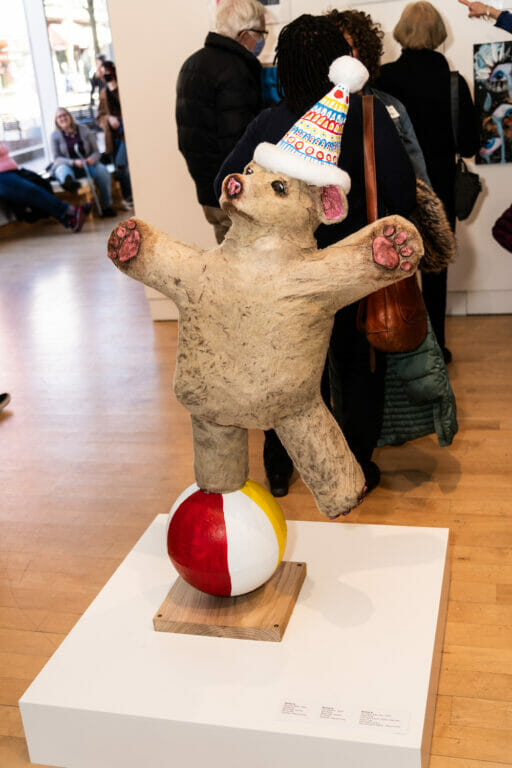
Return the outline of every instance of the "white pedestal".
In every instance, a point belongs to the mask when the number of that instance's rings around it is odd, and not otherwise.
[[[308,573],[282,643],[274,643],[154,632],[151,621],[176,575],[164,549],[166,515],[158,516],[21,699],[20,706],[32,762],[72,768],[127,768],[183,766],[190,768],[262,768],[279,763],[286,768],[419,768],[427,765],[436,692],[448,584],[446,558],[449,531],[444,529],[300,522],[290,524],[286,559],[307,561]]]

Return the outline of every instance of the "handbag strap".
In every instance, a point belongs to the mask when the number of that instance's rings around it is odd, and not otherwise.
[[[450,76],[451,110],[452,128],[453,136],[455,144],[455,151],[458,155],[459,138],[458,140],[459,113],[459,75],[458,71],[451,71]]]
[[[362,95],[363,122],[364,152],[364,162],[365,184],[367,214],[368,224],[378,219],[377,191],[375,158],[374,141],[374,122],[373,95]]]

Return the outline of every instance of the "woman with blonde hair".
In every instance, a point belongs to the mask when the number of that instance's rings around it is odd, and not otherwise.
[[[454,189],[456,162],[456,150],[452,120],[450,67],[444,55],[436,50],[446,39],[447,33],[442,17],[431,3],[422,1],[407,4],[392,34],[404,49],[397,61],[382,66],[378,87],[399,99],[406,107],[425,159],[428,174],[434,190],[443,203],[451,226],[455,230],[455,210]],[[445,323],[447,280],[447,269],[439,273],[423,274],[422,279],[424,297],[434,330],[447,362],[451,361],[451,354],[445,343]],[[466,81],[458,74],[458,123],[455,127],[458,135],[458,150],[463,157],[472,157],[478,149],[479,141],[477,114]]]
[[[74,193],[80,185],[77,179],[85,177],[87,171],[98,187],[103,217],[115,216],[116,212],[112,207],[111,182],[109,171],[100,161],[100,156],[95,135],[93,131],[83,124],[77,124],[70,112],[64,108],[58,108],[55,117],[55,128],[51,136],[51,144],[53,159],[52,172],[63,188]]]

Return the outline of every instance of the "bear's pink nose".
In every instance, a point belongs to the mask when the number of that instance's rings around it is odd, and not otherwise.
[[[225,184],[225,190],[228,198],[232,199],[238,197],[242,193],[243,189],[243,185],[238,175],[231,175],[226,179]]]

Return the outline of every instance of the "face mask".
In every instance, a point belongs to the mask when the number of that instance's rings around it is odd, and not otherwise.
[[[264,37],[260,37],[260,38],[252,51],[253,55],[257,57],[259,56],[263,49],[265,44],[265,40]]]
[[[109,73],[105,73],[104,78],[105,82],[109,82],[113,80],[113,74]]]

